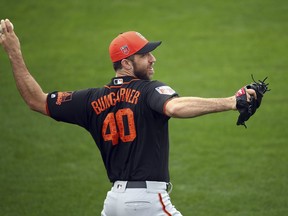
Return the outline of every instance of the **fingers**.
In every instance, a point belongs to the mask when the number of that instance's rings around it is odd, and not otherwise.
[[[255,90],[249,88],[248,90],[246,87],[242,87],[242,88],[238,90],[235,94],[236,99],[238,98],[242,98],[243,100],[247,100],[247,101],[249,104],[252,100],[253,99],[257,100],[257,95],[255,91]]]
[[[5,34],[6,32],[6,24],[4,20],[2,18],[1,23],[1,34]]]
[[[6,19],[5,22],[7,29],[6,28],[7,32],[12,32],[14,28],[14,27],[10,20],[8,19]]]
[[[13,29],[13,25],[10,21],[9,19],[2,19],[0,22],[1,32],[3,33],[0,33],[0,44],[8,54],[11,54],[11,52],[15,52],[17,49],[17,52],[20,48],[20,42],[18,38]]]
[[[2,19],[0,22],[0,44],[3,46],[5,40],[7,40],[8,36],[8,34],[13,33],[14,33],[13,29],[14,29],[13,25],[10,21],[9,19]]]
[[[255,91],[256,90],[250,89],[246,89],[247,98],[250,103],[251,99],[251,96],[257,100],[257,95]]]
[[[5,34],[8,32],[12,32],[13,30],[13,25],[10,21],[9,19],[5,19],[4,21],[2,18],[1,23],[1,29],[0,33]]]

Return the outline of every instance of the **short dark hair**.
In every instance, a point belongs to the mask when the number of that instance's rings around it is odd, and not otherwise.
[[[118,69],[122,69],[122,65],[121,62],[123,59],[120,60],[115,62],[113,62],[113,67],[115,71],[120,70]],[[126,58],[127,59],[131,61],[134,61],[134,55],[132,55]]]
[[[113,62],[113,67],[115,71],[116,71],[122,68],[121,61],[123,60],[118,60],[120,61]]]

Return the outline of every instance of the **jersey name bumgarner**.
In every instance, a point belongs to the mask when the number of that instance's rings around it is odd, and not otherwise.
[[[134,89],[126,88],[120,88],[119,91],[115,92],[112,92],[99,98],[98,99],[91,102],[91,106],[92,106],[94,110],[97,115],[104,111],[112,106],[114,106],[118,103],[121,102],[125,102],[133,104],[137,104],[138,103],[138,99],[141,93],[138,91]]]

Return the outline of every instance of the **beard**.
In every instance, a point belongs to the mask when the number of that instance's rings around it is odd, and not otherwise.
[[[144,80],[151,80],[151,78],[148,74],[147,69],[142,69],[137,67],[137,65],[133,62],[132,62],[134,69],[134,75],[138,78]]]

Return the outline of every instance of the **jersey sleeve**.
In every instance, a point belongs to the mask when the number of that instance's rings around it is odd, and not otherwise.
[[[59,91],[48,94],[47,101],[47,109],[50,116],[52,118],[58,121],[61,121],[69,123],[76,124],[85,128],[87,128],[88,124],[88,114],[87,110],[90,92],[89,88],[88,90],[84,90],[69,92],[59,92]]]
[[[171,87],[161,82],[157,81],[152,81],[154,82],[151,82],[147,90],[148,91],[147,93],[146,102],[150,108],[162,114],[164,114],[164,107],[167,101],[174,97],[177,97],[178,95]]]

